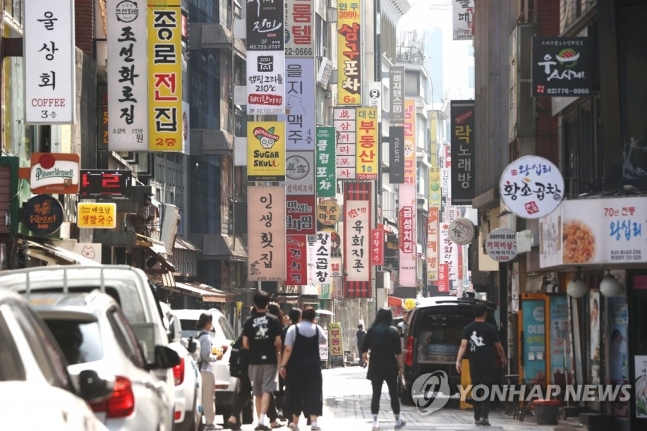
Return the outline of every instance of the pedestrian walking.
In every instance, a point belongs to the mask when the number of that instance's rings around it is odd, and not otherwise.
[[[272,393],[270,405],[268,412],[268,416],[271,421],[270,426],[273,428],[277,428],[283,426],[276,419],[282,415],[279,415],[279,411],[283,409],[284,405],[285,391],[285,381],[279,374],[278,389],[273,395]],[[288,326],[285,325],[285,316],[277,303],[271,302],[267,306],[268,312],[276,317],[280,323],[281,331],[281,338],[282,346],[284,346],[285,340],[284,335],[287,330]]]
[[[361,351],[366,334],[366,332],[363,325],[359,323],[358,328],[357,332],[356,330],[355,338],[356,346],[358,351],[360,366],[365,367],[366,364],[362,356],[362,351]]]
[[[491,404],[490,396],[497,372],[496,358],[498,354],[504,367],[507,363],[506,356],[500,341],[498,332],[496,327],[485,321],[487,316],[487,309],[484,304],[478,303],[474,305],[474,321],[464,328],[462,334],[462,340],[457,357],[456,369],[460,375],[462,371],[462,361],[469,344],[469,360],[471,383],[475,388],[479,384],[487,392],[482,402],[472,401],[475,421],[476,426],[490,426],[489,415]]]
[[[319,344],[327,342],[323,329],[314,323],[316,316],[315,310],[310,307],[302,312],[302,321],[290,327],[286,333],[285,342],[285,350],[280,369],[281,375],[286,378],[289,389],[291,402],[290,411],[292,415],[291,430],[298,430],[299,417],[302,411],[308,414],[312,431],[320,431],[317,420],[322,414],[322,377],[319,352]]]
[[[271,396],[278,388],[278,371],[277,367],[280,360],[282,347],[281,336],[281,328],[278,318],[267,312],[267,307],[270,301],[269,295],[263,291],[259,291],[254,295],[253,300],[256,311],[245,323],[243,331],[243,347],[249,350],[249,377],[252,384],[252,390],[255,400],[256,411],[258,416],[258,424],[255,430],[268,431],[272,429],[267,425],[267,414],[270,404]]]
[[[395,417],[395,429],[401,429],[407,424],[400,416],[400,402],[397,389],[397,380],[402,368],[402,348],[398,331],[393,325],[393,315],[390,309],[382,308],[378,312],[374,322],[368,331],[362,345],[362,352],[363,360],[368,363],[367,377],[372,383],[372,391],[371,412],[373,416],[373,431],[377,431],[380,429],[378,417],[380,400],[383,382],[387,383],[391,403],[391,407]],[[368,356],[370,351],[370,361]]]
[[[200,354],[198,363],[202,379],[202,395],[204,414],[206,423],[205,428],[206,431],[219,430],[224,429],[215,423],[215,379],[212,364],[222,358],[223,354],[214,356],[210,335],[209,334],[213,327],[213,316],[210,314],[202,313],[199,318],[195,328],[199,331],[197,338],[200,344]]]

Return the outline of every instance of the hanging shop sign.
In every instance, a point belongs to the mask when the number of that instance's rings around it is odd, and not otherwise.
[[[285,258],[286,244],[285,217],[285,189],[281,186],[270,186],[266,187],[254,186],[247,186],[248,204],[248,277],[248,281],[285,281],[286,260]]]
[[[309,234],[315,234],[316,230],[315,214],[316,208],[316,199],[314,195],[289,195],[285,197],[286,203],[286,232],[288,235]]]
[[[405,109],[404,105],[405,85],[405,66],[391,66],[390,69],[389,83],[390,87],[389,89],[390,95],[390,122],[394,124],[403,124],[405,121],[405,114],[404,116]]]
[[[77,204],[77,227],[82,228],[109,229],[114,229],[117,223],[116,216],[116,203],[92,203],[82,202]]]
[[[248,181],[285,181],[285,175],[286,171],[285,160],[286,155],[285,148],[285,123],[275,121],[273,122],[248,122],[247,145],[248,143],[247,154],[248,159],[247,163]]]
[[[340,0],[337,4],[337,48],[338,89],[337,106],[362,106],[362,101],[362,50],[361,29],[362,13],[360,0]]]
[[[494,260],[500,262],[508,262],[514,259],[517,255],[517,236],[515,231],[507,228],[498,228],[491,231],[488,235],[485,241],[485,249],[488,255]]]
[[[336,175],[339,180],[351,180],[356,178],[356,144],[357,140],[356,129],[356,112],[355,108],[333,108],[333,123],[337,134],[336,157]]]
[[[416,139],[417,124],[416,113],[416,103],[414,99],[405,99],[405,106],[404,139],[404,184],[415,185],[417,180]]]
[[[474,18],[475,4],[474,0],[455,0],[453,3],[453,40],[472,40],[474,35]]]
[[[504,171],[500,180],[500,194],[504,203],[516,216],[526,219],[537,219],[545,216],[556,210],[563,198],[564,188],[564,181],[561,173],[555,165],[548,160],[538,156],[531,155],[522,157],[509,164]]]
[[[377,121],[379,124],[382,120],[382,82],[370,82],[368,94],[369,95],[368,106],[376,109],[376,115]]]
[[[474,171],[475,162],[474,158],[475,128],[475,105],[473,100],[466,100],[464,101],[451,101],[451,158],[452,162],[451,171],[451,178],[452,182],[451,193],[452,204],[457,205],[472,205],[472,200],[475,196]]]
[[[384,233],[385,233],[383,228],[377,228],[371,230],[371,264],[377,266],[384,264]]]
[[[80,156],[77,154],[55,153],[32,153],[31,158],[30,181],[30,186],[32,193],[39,194],[75,194],[79,193],[79,176]]]
[[[81,172],[81,179],[79,196],[84,198],[99,197],[105,196],[110,197],[120,197],[127,196],[131,188],[132,182],[132,172],[128,170],[106,171],[98,169],[86,169]]]
[[[399,285],[403,287],[417,287],[417,274],[416,270],[417,256],[417,242],[416,215],[417,209],[416,186],[407,184],[401,184],[398,189],[399,193],[398,231],[399,235]]]
[[[344,250],[345,268],[346,272],[344,297],[349,298],[371,298],[370,262],[371,193],[372,182],[351,182],[344,185],[345,200],[344,209]]]
[[[286,115],[280,115],[278,119],[286,122],[286,147],[287,151],[307,150],[312,151],[314,147],[316,129],[315,112],[315,97],[314,70],[315,58],[286,58],[285,82],[285,90],[286,104],[285,109]]]
[[[427,271],[427,281],[438,281],[438,276],[439,264],[438,260],[439,242],[439,208],[430,206],[428,216],[428,224],[427,247],[426,253]]]
[[[308,195],[315,196],[315,178],[314,151],[287,151],[286,156],[286,195]]]
[[[316,172],[315,176],[316,184],[316,196],[320,198],[336,197],[336,170],[335,166],[336,144],[336,133],[334,127],[317,127],[316,152]]]
[[[577,97],[591,95],[595,89],[593,84],[594,64],[594,44],[592,39],[587,37],[532,37],[532,86],[533,96],[548,97]]]
[[[314,274],[315,278],[314,283],[321,284],[326,284],[330,283],[331,273],[331,237],[330,232],[317,232],[316,237],[316,242],[314,267],[315,269]]]
[[[64,218],[63,207],[58,200],[49,195],[37,195],[23,203],[23,221],[26,227],[35,235],[49,235],[55,233],[59,229],[63,222]]]
[[[472,221],[467,218],[460,217],[455,219],[450,223],[449,230],[449,236],[451,240],[455,243],[459,245],[466,245],[471,243],[474,238],[476,234],[476,229]]]
[[[331,357],[339,357],[343,356],[342,331],[341,323],[329,323],[328,326],[329,337],[328,338],[330,346],[329,350]]]
[[[286,279],[285,281],[287,285],[303,285],[307,283],[308,268],[307,263],[307,235],[287,235],[286,242]]]
[[[281,115],[285,114],[285,74],[286,68],[285,55],[284,51],[247,51],[246,55],[247,85],[247,114],[252,115]]]
[[[378,171],[378,125],[377,112],[376,108],[356,108],[356,137],[357,141],[356,146],[356,179],[363,180],[376,180]]]
[[[404,158],[405,150],[405,128],[402,126],[389,126],[389,183],[394,184],[400,184],[404,183],[405,177],[405,156]]]
[[[287,58],[294,57],[301,57],[313,59],[315,46],[315,27],[314,20],[315,0],[285,0],[285,50]]]
[[[246,47],[247,51],[284,51],[285,43],[285,4],[283,0],[246,1]]]
[[[321,224],[325,226],[334,226],[339,220],[341,216],[341,209],[338,203],[333,199],[329,199],[322,201],[317,204],[317,221]]]

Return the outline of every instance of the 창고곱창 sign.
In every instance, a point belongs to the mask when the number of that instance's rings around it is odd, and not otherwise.
[[[520,218],[529,219],[537,219],[550,214],[557,209],[564,196],[564,181],[561,173],[557,167],[550,161],[541,157],[532,155],[519,158],[508,165],[501,176],[500,183],[500,194],[505,205],[509,207],[510,211]]]

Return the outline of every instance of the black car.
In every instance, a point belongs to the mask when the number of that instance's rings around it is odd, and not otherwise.
[[[458,393],[457,387],[460,383],[460,377],[455,368],[456,358],[461,342],[462,329],[474,320],[473,313],[473,306],[477,303],[483,303],[488,310],[487,321],[498,328],[493,314],[497,306],[493,303],[472,298],[444,296],[419,299],[415,308],[411,311],[407,333],[402,335],[405,339],[404,364],[401,395],[402,404],[412,405],[411,389],[414,382],[420,375],[437,371],[444,371],[448,377],[452,396]]]

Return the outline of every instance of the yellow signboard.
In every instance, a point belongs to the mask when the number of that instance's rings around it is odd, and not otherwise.
[[[78,203],[78,209],[77,228],[83,228],[112,229],[116,227],[116,203]]]
[[[343,356],[342,330],[340,323],[328,323],[328,337],[330,345],[330,356]]]
[[[376,108],[356,108],[356,179],[361,180],[377,180],[378,166],[378,121]]]
[[[337,52],[338,86],[338,106],[361,106],[362,102],[362,72],[361,65],[362,61],[361,38],[361,0],[338,0],[337,5],[337,38],[338,44]]]
[[[412,310],[416,305],[416,300],[412,298],[408,298],[404,300],[404,308],[407,310]]]
[[[148,34],[148,93],[150,114],[149,123],[149,151],[164,151],[181,152],[183,148],[182,72],[182,27],[181,0],[166,0],[162,2],[150,2],[147,12]]]
[[[273,122],[248,122],[247,145],[247,163],[248,181],[285,181],[286,170],[285,163],[286,154],[285,141],[285,122],[271,121]]]

